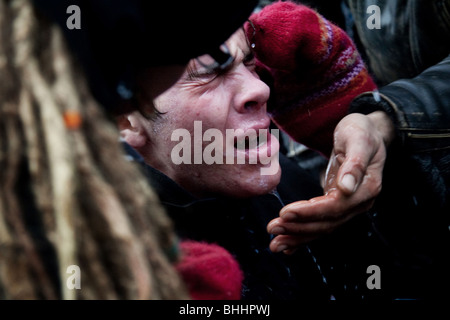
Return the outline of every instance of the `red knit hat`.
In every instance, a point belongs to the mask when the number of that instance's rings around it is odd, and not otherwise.
[[[219,245],[193,241],[182,241],[180,244],[181,256],[181,260],[175,267],[181,275],[186,284],[192,298],[196,300],[239,300],[241,296],[241,291],[243,278],[243,274],[238,263],[235,259],[229,252]]]
[[[347,113],[350,102],[360,93],[374,90],[376,86],[369,74],[353,42],[343,30],[328,21],[311,8],[291,2],[277,2],[263,8],[260,12],[253,14],[250,18],[251,23],[245,23],[247,35],[253,45],[258,63],[271,76],[272,88],[272,97],[268,107],[275,123],[295,140],[328,156],[332,150],[334,130],[337,124]]]

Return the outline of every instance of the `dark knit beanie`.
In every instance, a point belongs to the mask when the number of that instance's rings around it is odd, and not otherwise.
[[[243,274],[238,263],[232,255],[222,247],[216,244],[186,240],[180,243],[181,256],[181,260],[176,266],[184,281],[192,298],[196,300],[239,300],[241,296],[241,291],[243,278]]]
[[[338,122],[347,114],[350,103],[356,96],[363,92],[374,90],[376,86],[369,74],[353,42],[345,32],[312,9],[306,6],[288,2],[275,2],[250,17],[251,23],[246,24],[247,35],[254,48],[262,76],[266,80],[271,83],[271,98],[268,107],[275,123],[295,140],[328,156],[331,152],[333,143],[333,132]]]
[[[135,85],[135,75],[147,66],[184,65],[192,58],[215,51],[246,21],[257,5],[258,0],[228,0],[220,4],[205,0],[175,1],[129,0],[33,0],[38,11],[60,26],[72,50],[78,58],[85,70],[93,93],[97,100],[113,113],[121,113],[119,106],[121,101],[132,96]],[[72,5],[78,6],[81,13],[81,29],[69,29],[66,24],[69,16],[66,9]]]

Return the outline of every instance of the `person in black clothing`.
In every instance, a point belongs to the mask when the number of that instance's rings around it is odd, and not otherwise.
[[[383,240],[394,261],[394,273],[400,288],[393,296],[400,297],[439,297],[449,282],[446,270],[449,265],[450,186],[449,119],[450,88],[449,59],[450,48],[448,42],[442,40],[450,35],[450,1],[332,1],[306,1],[298,1],[313,6],[331,20],[338,21],[343,28],[353,35],[379,87],[378,91],[368,92],[356,98],[352,103],[348,115],[336,129],[335,154],[342,154],[341,159],[331,158],[331,176],[340,182],[346,174],[351,173],[354,177],[347,188],[341,183],[333,186],[333,190],[325,196],[308,202],[294,204],[282,213],[295,213],[297,220],[285,221],[279,218],[271,222],[269,229],[284,227],[284,231],[273,240],[271,248],[276,251],[278,246],[294,248],[304,242],[307,237],[304,228],[307,222],[315,221],[325,226],[343,218],[348,214],[365,214],[368,200],[371,208],[369,216],[374,230]],[[388,151],[383,175],[375,176],[367,168],[376,163],[373,157],[376,148],[384,148],[384,143]],[[367,11],[369,5],[376,5],[380,9],[381,29],[369,29],[366,24],[369,15]],[[383,131],[384,138],[379,145],[365,142],[377,129]],[[349,130],[348,122],[353,122],[358,130]],[[334,225],[325,229],[325,234],[335,229]],[[371,183],[369,177],[375,177]]]
[[[278,140],[272,135],[255,147],[237,148],[235,139],[225,139],[226,129],[242,129],[242,133],[236,132],[236,140],[245,139],[243,135],[251,130],[269,130],[270,118],[266,111],[270,88],[256,75],[254,58],[242,28],[225,43],[235,59],[222,73],[210,73],[203,65],[208,57],[202,56],[192,61],[179,81],[171,88],[155,100],[155,105],[161,115],[151,122],[137,112],[126,115],[119,122],[123,139],[141,155],[141,159],[149,174],[150,180],[175,224],[176,232],[183,238],[217,243],[235,255],[245,275],[241,298],[256,299],[289,299],[311,297],[331,298],[324,287],[320,272],[306,248],[291,258],[271,252],[268,247],[270,236],[266,230],[267,223],[277,216],[284,204],[299,199],[306,199],[320,194],[321,190],[318,180],[311,177],[283,158],[278,162]],[[223,140],[213,142],[232,150],[234,164],[176,163],[173,152],[180,143],[180,136],[174,138],[173,133],[181,129],[192,135],[192,142],[196,140],[195,121],[201,121],[202,127],[200,145],[201,153],[210,144],[202,136],[209,129],[221,130],[224,136]],[[269,166],[259,162],[263,153],[272,157],[275,169],[271,174],[261,175],[261,169]],[[255,153],[258,157],[258,163],[249,164],[249,154]],[[246,155],[245,164],[237,164],[238,153]],[[191,140],[187,146],[191,151]],[[217,154],[223,149],[216,149]]]
[[[320,301],[326,301],[332,299],[332,293],[327,287],[327,280],[322,274],[313,254],[306,245],[290,256],[281,253],[274,253],[267,247],[273,237],[266,230],[267,223],[278,215],[283,206],[293,201],[314,197],[322,192],[320,185],[307,171],[299,169],[295,163],[283,156],[280,156],[281,180],[276,189],[265,194],[242,198],[216,194],[198,198],[160,171],[145,164],[144,159],[127,145],[126,147],[130,155],[144,167],[150,182],[159,196],[161,202],[174,222],[176,231],[180,238],[215,243],[227,249],[237,260],[244,274],[241,298],[245,300],[295,300],[302,299]]]
[[[273,134],[268,134],[271,123],[267,109],[270,91],[268,86],[258,76],[252,50],[243,30],[239,30],[223,45],[235,58],[221,69],[211,70],[207,68],[212,59],[207,54],[192,60],[179,81],[154,101],[159,116],[150,121],[137,112],[126,114],[118,119],[123,139],[130,154],[143,165],[163,204],[174,221],[177,232],[182,238],[218,243],[235,255],[245,275],[243,284],[242,299],[312,299],[329,300],[336,297],[328,285],[330,280],[325,276],[312,248],[306,245],[290,256],[270,251],[269,244],[273,237],[266,230],[267,224],[276,217],[285,205],[294,201],[305,200],[321,195],[323,191],[318,179],[281,155],[278,160],[279,143]],[[252,131],[265,131],[264,138],[251,136]],[[365,268],[363,272],[354,276],[365,282]],[[232,163],[219,161],[231,154]],[[261,174],[261,169],[274,169],[267,175]],[[261,162],[262,157],[270,157],[270,164]],[[226,135],[229,129],[235,134],[231,139]],[[245,163],[238,163],[239,154],[245,159]],[[205,161],[195,161],[206,156],[213,158]],[[356,243],[363,250],[368,247],[361,243]],[[246,145],[239,147],[239,143],[246,140]],[[258,160],[250,164],[251,157]]]
[[[244,259],[249,253],[238,244],[247,242],[244,231],[237,241],[231,240],[233,233],[220,236],[218,229],[207,227],[215,224],[204,218],[182,220],[189,215],[172,213],[181,234],[191,237],[219,241],[242,261],[246,276],[243,297],[264,297],[259,289],[252,292],[252,288],[267,288],[268,297],[283,297],[279,291],[274,292],[271,269],[280,261],[287,262],[288,277],[295,277],[298,291],[290,297],[302,296],[304,289],[312,285],[317,295],[327,299],[334,297],[339,299],[381,297],[390,299],[436,297],[440,282],[447,283],[445,271],[448,261],[447,256],[442,254],[448,242],[448,237],[441,226],[436,229],[434,224],[439,220],[430,220],[422,226],[425,233],[421,236],[418,222],[424,210],[433,198],[431,194],[422,190],[417,197],[411,197],[409,191],[422,183],[421,179],[407,179],[412,167],[405,166],[408,170],[395,172],[390,176],[403,184],[393,184],[395,190],[404,192],[384,192],[396,199],[388,197],[382,205],[376,204],[376,210],[357,216],[326,229],[325,233],[334,232],[320,238],[306,246],[301,246],[293,257],[280,257],[265,263],[266,268],[256,278],[260,283],[254,282],[252,275],[255,270],[253,263],[259,259]],[[266,192],[265,197],[281,199],[280,205],[312,197],[311,193],[299,194],[295,200],[283,192],[276,193],[269,186],[277,180],[272,177],[245,179],[249,172],[242,168],[234,171],[235,175],[221,174],[222,167],[189,166],[171,167],[169,156],[175,144],[168,141],[171,132],[157,123],[150,124],[132,115],[122,121],[126,141],[136,148],[143,157],[143,161],[158,169],[156,176],[152,174],[154,181],[168,181],[172,188],[156,186],[170,211],[194,212],[190,205],[212,201],[228,211],[240,211],[231,208],[249,208],[244,198],[262,197],[258,192]],[[242,57],[223,72],[211,74],[202,69],[202,58],[195,61],[181,82],[177,83],[157,105],[162,106],[163,119],[174,110],[164,108],[166,102],[183,101],[188,103],[188,95],[182,95],[192,89],[196,96],[192,101],[192,107],[184,110],[181,118],[171,117],[172,131],[174,123],[184,117],[196,119],[205,115],[197,110],[204,103],[211,107],[204,111],[211,117],[231,115],[217,108],[212,99],[213,94],[222,85],[228,85],[228,90],[235,79],[237,66],[252,67],[251,59]],[[383,133],[376,147],[383,147],[392,140],[392,125],[384,113],[377,112],[367,117],[353,115],[340,124],[340,128],[364,121],[361,132],[373,128]],[[249,97],[254,96],[227,124],[235,125],[242,115],[263,119],[261,101],[267,99],[264,86],[251,77],[246,79],[254,81]],[[341,203],[333,212],[345,216],[349,200],[344,197],[330,197],[331,191],[320,201],[316,200],[304,202],[304,207],[315,208],[319,215],[334,205]],[[244,210],[238,225],[230,224],[232,230],[248,230],[249,234],[263,235],[251,217],[256,215]],[[368,266],[379,265],[382,271],[383,286],[381,290],[371,290],[366,282]],[[370,190],[370,184],[361,182],[358,190],[362,190],[362,198],[371,200],[378,189],[365,195],[364,190]],[[299,266],[289,265],[298,258],[303,266],[310,266],[306,272],[295,273]],[[319,237],[313,230],[313,236],[300,232],[301,243]],[[405,214],[412,213],[407,217],[400,213],[394,221],[387,219],[398,210],[397,202]],[[303,178],[296,181],[306,186],[311,177],[297,168]],[[316,190],[318,196],[322,195],[317,178],[314,176],[311,190]],[[284,159],[280,156],[281,169],[290,176],[295,176],[286,166]],[[168,144],[163,153],[151,153],[152,147]],[[191,193],[180,204],[174,194],[181,195]],[[270,216],[277,217],[278,213],[274,212],[267,215],[260,227],[267,223]],[[296,237],[297,232],[294,226],[285,236]],[[316,275],[311,282],[301,277],[306,274]],[[289,185],[290,191],[303,190],[299,185]],[[281,252],[290,247],[278,245],[274,251]],[[210,218],[212,207],[205,210],[198,209]],[[151,137],[156,134],[160,135],[150,143],[143,136]],[[193,123],[179,127],[193,131]],[[215,215],[211,219],[219,220],[218,225],[228,225]],[[231,104],[231,110],[238,112],[239,104]],[[260,258],[270,253],[257,249]],[[408,159],[400,158],[399,164],[410,164]],[[365,211],[356,206],[349,209],[360,213]],[[427,200],[418,206],[414,199]],[[243,92],[238,90],[235,97],[240,97]],[[213,184],[208,184],[208,177],[212,177]],[[283,185],[284,172],[278,190]],[[207,130],[215,127],[207,123]],[[222,92],[220,97],[227,97],[236,102]],[[270,236],[263,241],[274,241]],[[185,191],[174,193],[181,187]],[[260,237],[251,236],[253,242]],[[279,235],[269,227],[269,232]],[[208,221],[204,228],[202,221]],[[192,181],[199,182],[189,186]],[[353,207],[355,201],[350,197]],[[223,130],[229,126],[220,126]],[[305,261],[313,262],[309,265]]]

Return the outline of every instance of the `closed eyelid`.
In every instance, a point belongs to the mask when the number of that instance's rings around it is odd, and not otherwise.
[[[202,66],[198,58],[191,60],[186,69],[187,78],[190,80],[194,80],[203,78],[207,78],[216,77],[225,74],[236,67],[241,63],[246,64],[253,61],[255,57],[253,50],[247,50],[239,48],[239,49],[232,53],[230,53],[233,58],[233,61],[223,69],[209,69]]]

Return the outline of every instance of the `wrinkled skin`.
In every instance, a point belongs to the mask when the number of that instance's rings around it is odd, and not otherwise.
[[[270,120],[267,110],[267,104],[270,94],[270,89],[259,77],[256,71],[255,61],[244,32],[241,28],[225,42],[235,60],[227,69],[220,72],[210,72],[198,61],[203,61],[206,65],[212,59],[207,55],[192,60],[180,79],[170,88],[155,99],[154,103],[161,115],[153,120],[147,119],[137,112],[128,114],[119,119],[122,138],[142,155],[148,164],[164,173],[174,181],[190,192],[198,197],[206,197],[217,194],[235,197],[248,197],[267,193],[275,189],[280,180],[281,172],[278,161],[279,142],[274,136],[268,135],[267,142],[255,148],[240,151],[236,148],[234,139],[227,139],[227,130],[244,130],[239,135],[251,130],[269,130]],[[201,137],[210,129],[221,133],[223,138],[219,141],[223,148],[220,153],[224,158],[222,164],[217,163],[207,164],[204,160],[199,163],[194,163],[196,138],[200,138],[200,150],[203,154],[213,141]],[[173,134],[181,131],[188,133],[191,139],[193,154],[191,163],[174,163],[173,152],[182,141],[177,137],[173,138]],[[270,156],[272,161],[268,165],[262,162],[252,163],[247,159],[251,154],[255,154],[259,160],[262,155]],[[273,174],[263,176],[260,169],[274,166]],[[226,154],[230,149],[233,154],[233,164],[226,164]],[[200,136],[196,135],[195,124],[198,120],[202,122]],[[245,164],[238,164],[237,155],[242,153],[246,159]]]

